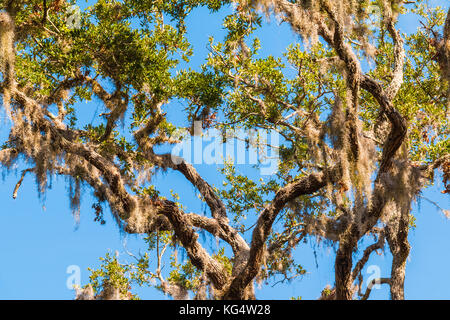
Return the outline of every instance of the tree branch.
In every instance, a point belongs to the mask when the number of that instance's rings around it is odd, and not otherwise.
[[[221,290],[227,282],[226,272],[223,266],[218,262],[209,256],[209,255],[201,245],[197,242],[198,235],[190,226],[190,224],[186,216],[181,213],[177,205],[170,201],[165,200],[163,204],[160,212],[168,218],[173,227],[178,239],[181,241],[193,265],[206,273],[217,290]]]
[[[12,199],[16,199],[17,197],[18,190],[20,187],[26,174],[26,173],[31,172],[35,170],[35,168],[29,168],[24,170],[23,169],[20,180],[17,183],[14,189],[12,197],[14,198]]]
[[[352,282],[356,280],[357,277],[360,273],[364,267],[373,251],[375,251],[384,247],[385,240],[385,236],[384,233],[381,233],[377,242],[369,246],[364,250],[363,257],[356,263],[355,267],[352,272]]]
[[[376,278],[378,279],[374,279],[369,283],[365,293],[361,299],[362,300],[367,300],[369,297],[371,292],[374,285],[379,284],[390,284],[390,278]]]
[[[338,165],[324,172],[313,173],[287,185],[279,190],[272,201],[261,213],[257,221],[257,224],[253,232],[249,258],[244,270],[237,276],[233,280],[230,286],[224,296],[227,299],[242,299],[246,287],[258,273],[264,254],[264,245],[269,235],[274,221],[279,212],[283,209],[286,203],[301,195],[314,193],[325,186],[329,180],[332,183],[337,181],[340,177],[341,171]]]

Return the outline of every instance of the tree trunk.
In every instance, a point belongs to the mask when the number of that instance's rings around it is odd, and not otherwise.
[[[410,246],[407,238],[409,229],[408,220],[408,211],[402,215],[402,217],[398,224],[397,228],[387,228],[387,239],[393,258],[391,273],[391,280],[390,284],[391,298],[393,300],[404,300],[404,286],[406,262],[410,251]]]
[[[348,243],[341,241],[336,257],[335,262],[335,278],[336,296],[336,300],[352,300],[353,293],[352,292],[352,282],[351,278],[352,266],[352,252],[353,246]]]

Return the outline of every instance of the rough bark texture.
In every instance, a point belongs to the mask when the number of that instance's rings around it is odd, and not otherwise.
[[[372,253],[383,247],[386,239],[393,257],[390,279],[384,277],[379,281],[390,285],[392,299],[404,299],[405,268],[410,248],[408,241],[410,203],[421,187],[421,179],[444,160],[424,167],[416,167],[398,155],[407,136],[408,123],[405,117],[398,111],[394,102],[402,84],[405,55],[403,39],[395,26],[396,18],[389,3],[384,10],[384,23],[393,43],[393,68],[389,83],[384,85],[362,71],[361,64],[348,39],[349,35],[334,1],[318,0],[321,10],[285,0],[255,1],[282,16],[295,32],[305,32],[305,21],[309,23],[319,36],[334,50],[336,57],[344,66],[344,76],[348,99],[345,111],[343,126],[348,147],[329,151],[332,162],[309,172],[278,189],[275,195],[261,211],[254,227],[250,244],[229,222],[226,206],[217,192],[197,171],[193,166],[180,159],[174,160],[170,154],[159,154],[154,151],[157,138],[151,137],[165,119],[160,107],[167,102],[153,97],[148,118],[142,127],[133,132],[135,141],[148,164],[143,171],[150,171],[155,168],[179,172],[203,197],[211,213],[211,217],[185,212],[174,202],[131,193],[137,183],[124,174],[114,157],[131,157],[120,149],[106,157],[100,146],[109,140],[119,119],[126,112],[129,101],[121,86],[117,84],[115,92],[109,93],[94,79],[76,69],[73,77],[63,80],[57,91],[42,99],[32,96],[27,90],[16,86],[13,55],[14,49],[14,8],[10,7],[0,14],[0,29],[2,36],[7,35],[9,40],[2,42],[2,70],[4,78],[1,88],[5,106],[13,121],[11,139],[16,145],[0,151],[0,161],[7,164],[19,154],[41,166],[24,170],[13,194],[14,199],[27,171],[45,177],[52,172],[80,179],[90,185],[99,199],[107,201],[117,222],[129,233],[149,233],[154,231],[171,230],[185,249],[191,262],[204,276],[202,284],[211,283],[217,299],[255,299],[253,282],[260,272],[267,251],[271,252],[266,247],[274,222],[288,204],[301,196],[316,194],[327,187],[338,188],[351,169],[358,174],[362,164],[363,134],[358,116],[362,91],[369,93],[378,104],[380,117],[388,119],[389,131],[382,146],[381,156],[378,160],[373,191],[351,207],[338,209],[340,214],[337,218],[308,216],[303,219],[305,226],[304,233],[325,238],[338,244],[335,262],[335,286],[323,299],[352,300],[356,292],[354,284]],[[46,109],[49,104],[61,102],[60,92],[82,84],[91,88],[93,93],[107,108],[105,132],[96,143],[82,143],[83,131],[69,128],[64,122],[64,110],[60,108],[57,117]],[[231,274],[201,246],[195,228],[199,228],[225,241],[233,251],[234,258]],[[438,61],[445,81],[450,81],[450,14],[449,10],[442,40],[436,45]],[[362,258],[354,264],[352,257],[361,238],[369,234],[378,235],[378,241],[366,248]],[[251,100],[259,104],[262,114],[266,116],[267,103],[249,94]],[[79,294],[79,299],[94,299],[92,288],[88,288]],[[179,297],[185,297],[187,290],[172,288],[162,281],[165,292],[180,290]],[[43,164],[38,157],[49,151],[54,157]],[[113,287],[100,298],[108,299],[118,296]],[[302,130],[279,120],[269,120],[273,124],[282,124],[298,132]],[[418,183],[399,191],[399,185],[406,185],[412,179]],[[364,294],[359,294],[366,300],[370,294],[372,283]],[[376,225],[382,220],[386,226],[381,232]],[[362,191],[356,188],[356,197],[363,196]],[[31,137],[37,141],[36,145],[30,144]],[[244,83],[247,88],[255,84]],[[203,291],[198,297],[207,296]],[[281,106],[287,103],[277,101]]]

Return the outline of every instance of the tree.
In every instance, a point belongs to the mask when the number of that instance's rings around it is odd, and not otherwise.
[[[3,109],[11,121],[8,139],[3,144],[0,159],[6,171],[15,163],[25,167],[13,193],[14,199],[26,174],[34,174],[40,194],[46,193],[49,178],[55,174],[68,177],[71,209],[78,214],[82,185],[89,186],[98,202],[93,204],[97,222],[105,223],[103,213],[107,205],[121,232],[147,235],[148,252],[138,257],[135,264],[124,265],[108,254],[101,268],[92,272],[91,283],[80,291],[78,298],[133,298],[131,284],[153,284],[175,298],[185,298],[191,290],[197,299],[255,299],[254,283],[281,275],[286,281],[305,272],[292,255],[295,248],[314,236],[337,248],[335,263],[335,286],[323,290],[321,299],[369,298],[371,284],[363,294],[361,271],[372,254],[387,243],[393,258],[390,277],[377,280],[390,286],[392,299],[404,299],[405,263],[409,253],[408,232],[413,223],[410,204],[434,179],[435,169],[442,168],[445,188],[442,193],[449,193],[450,165],[449,151],[450,13],[424,5],[421,1],[382,0],[248,1],[228,1],[208,0],[176,1],[99,0],[83,13],[72,10],[75,2],[62,0],[1,1],[0,27]],[[190,162],[162,150],[198,134],[199,123],[203,129],[217,129],[225,142],[230,129],[260,129],[281,135],[280,146],[268,146],[279,153],[278,171],[266,181],[239,174],[231,161],[223,166],[224,187],[212,187]],[[213,14],[221,9],[234,7],[223,23],[227,34],[221,43],[210,39],[210,54],[197,72],[187,67],[192,52],[184,19],[198,6],[207,6]],[[150,179],[160,171],[179,173],[195,187],[207,207],[206,215],[186,212],[175,192],[172,201],[163,196]],[[272,15],[289,25],[303,42],[291,45],[281,57],[259,57],[260,43],[253,33]],[[100,101],[108,111],[99,115],[98,125],[82,123],[76,103],[93,99]],[[396,26],[400,14],[419,14],[423,27],[412,35],[402,35]],[[185,101],[183,125],[176,126],[169,118],[180,111],[170,107],[171,101]],[[200,236],[220,239],[220,250],[209,250]],[[375,239],[355,262],[354,255],[364,239]],[[161,266],[166,250],[171,253],[170,271],[163,274]],[[260,148],[266,143],[257,137],[245,141]],[[181,249],[189,259],[179,264],[175,254]],[[157,259],[156,270],[149,269],[149,260]]]

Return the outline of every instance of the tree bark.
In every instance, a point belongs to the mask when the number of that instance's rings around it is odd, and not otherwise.
[[[336,300],[352,300],[353,293],[352,292],[352,260],[353,244],[341,240],[336,256],[335,263],[335,274]]]

